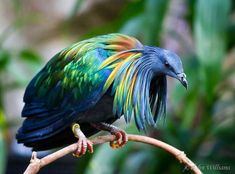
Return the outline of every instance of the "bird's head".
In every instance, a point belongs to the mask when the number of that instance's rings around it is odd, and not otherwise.
[[[179,57],[175,53],[171,52],[171,51],[156,47],[145,46],[145,52],[152,60],[152,68],[155,74],[159,75],[164,74],[162,75],[167,75],[174,78],[178,79],[185,88],[187,89],[188,84],[186,78],[186,76],[183,69],[182,63]]]

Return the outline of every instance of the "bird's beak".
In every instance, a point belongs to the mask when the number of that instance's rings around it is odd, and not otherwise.
[[[186,79],[186,74],[184,73],[179,73],[178,75],[177,73],[177,78],[186,89],[187,89],[188,85],[188,83]]]

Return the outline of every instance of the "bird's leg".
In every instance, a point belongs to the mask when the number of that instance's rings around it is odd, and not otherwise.
[[[102,130],[110,132],[111,134],[116,136],[116,140],[111,142],[110,141],[110,146],[114,149],[119,148],[126,144],[128,140],[128,138],[126,132],[123,130],[110,124],[105,123],[101,122],[102,123],[91,123],[91,125],[95,128],[99,130]]]
[[[73,124],[72,125],[72,130],[76,138],[78,138],[77,146],[77,150],[73,153],[74,156],[79,157],[85,154],[88,149],[88,152],[93,153],[93,143],[89,140],[87,139],[83,133],[80,128],[80,125],[76,123],[75,123]]]

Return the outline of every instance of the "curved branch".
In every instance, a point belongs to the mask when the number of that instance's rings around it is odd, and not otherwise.
[[[185,164],[187,168],[191,169],[195,174],[200,174],[202,173],[198,167],[188,158],[187,157],[185,153],[170,145],[158,140],[149,137],[137,135],[128,134],[128,141],[132,141],[139,142],[152,145],[156,147],[158,147],[170,153],[176,157],[180,162],[181,163]],[[29,166],[27,168],[24,173],[25,174],[34,174],[38,173],[41,168],[68,154],[72,153],[77,149],[77,145],[78,144],[74,143],[55,152],[46,156],[41,159],[38,159],[37,156],[36,152],[33,152],[32,155]],[[92,141],[94,145],[99,144],[101,144],[115,140],[115,136],[113,135],[107,135],[105,136],[99,136],[92,139],[90,140]]]

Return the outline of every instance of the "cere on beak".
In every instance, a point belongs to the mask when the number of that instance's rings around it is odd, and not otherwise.
[[[187,89],[188,85],[188,83],[186,79],[186,74],[184,73],[179,73],[178,75],[177,73],[177,77],[178,79],[185,88]]]

